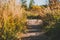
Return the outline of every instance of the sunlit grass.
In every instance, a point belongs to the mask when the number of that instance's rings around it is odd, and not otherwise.
[[[16,33],[20,32],[24,32],[23,31],[25,24],[26,20],[25,22],[26,18],[25,13],[23,12],[25,12],[24,8],[21,7],[21,5],[13,5],[15,4],[14,1],[11,0],[11,1],[2,5],[0,5],[0,25],[1,35],[2,33],[1,37],[5,39],[4,40],[14,39],[10,37],[14,37],[15,39]],[[3,2],[3,1],[2,0],[2,2]]]

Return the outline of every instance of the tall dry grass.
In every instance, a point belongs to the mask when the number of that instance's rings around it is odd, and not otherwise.
[[[14,35],[18,32],[23,32],[23,27],[25,26],[25,22],[26,18],[24,7],[23,9],[20,4],[18,6],[15,2],[15,0],[0,0],[0,30],[1,30],[0,34],[1,38],[2,38],[5,40],[10,40],[14,39],[16,35]],[[1,39],[1,40],[2,40],[2,39]]]

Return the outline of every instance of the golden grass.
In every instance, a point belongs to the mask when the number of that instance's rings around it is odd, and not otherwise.
[[[17,35],[14,35],[18,32],[23,32],[24,26],[25,26],[26,18],[25,12],[24,8],[21,7],[21,5],[16,5],[14,1],[15,0],[11,0],[7,3],[3,3],[2,5],[3,0],[2,0],[0,4],[0,27],[2,36],[0,36],[6,39],[6,35],[8,37],[15,36]],[[3,32],[2,33],[2,31],[3,31]],[[8,34],[7,35],[7,33],[8,33]],[[7,39],[8,39],[9,38],[7,38]]]

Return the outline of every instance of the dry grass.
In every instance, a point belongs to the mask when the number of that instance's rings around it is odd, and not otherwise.
[[[4,0],[2,0],[0,1],[0,29],[1,29],[1,33],[2,35],[1,36],[2,38],[7,39],[10,37],[14,36],[15,37],[16,35],[15,35],[17,32],[23,32],[23,28],[25,26],[25,23],[26,21],[25,20],[26,20],[26,15],[25,15],[25,11],[24,8],[21,7],[21,5],[17,5],[14,0],[5,0],[5,1],[9,1],[9,2],[4,3]],[[3,32],[2,31],[3,31]],[[8,34],[7,34],[8,33]],[[8,37],[8,38],[7,38]]]

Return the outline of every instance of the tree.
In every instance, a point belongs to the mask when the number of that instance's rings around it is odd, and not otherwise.
[[[30,0],[29,7],[30,8],[33,6],[34,0]]]
[[[28,1],[25,0],[21,0],[22,6],[23,7],[27,8],[25,7],[27,7],[26,2]]]

